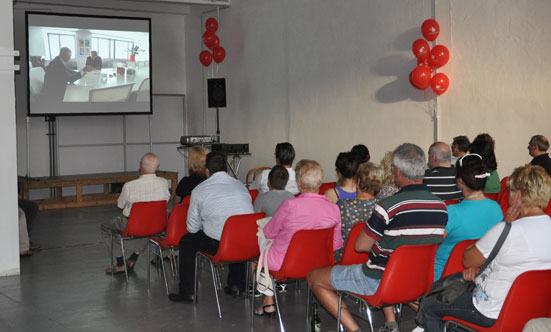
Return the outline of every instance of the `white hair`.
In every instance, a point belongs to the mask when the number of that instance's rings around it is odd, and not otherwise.
[[[395,167],[399,169],[404,177],[409,180],[418,181],[422,179],[424,175],[426,162],[425,155],[422,149],[418,146],[414,144],[409,143],[405,143],[397,147],[394,151],[394,158],[393,162]]]
[[[147,153],[141,158],[140,162],[141,168],[144,173],[146,173],[150,174],[155,172],[159,166],[159,162],[158,158],[155,154],[151,153]]]

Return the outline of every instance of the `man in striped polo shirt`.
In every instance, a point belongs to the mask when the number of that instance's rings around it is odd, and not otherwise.
[[[428,154],[428,161],[430,169],[426,170],[424,175],[423,182],[429,189],[434,194],[442,200],[458,200],[463,199],[462,193],[457,187],[455,178],[456,172],[455,167],[452,167],[451,162],[451,150],[448,144],[443,142],[435,142],[430,146]]]
[[[337,313],[338,297],[336,291],[343,290],[365,295],[371,295],[376,292],[384,270],[393,251],[401,245],[414,245],[440,243],[443,239],[444,231],[447,221],[447,214],[446,205],[439,198],[432,194],[422,182],[426,160],[423,150],[414,144],[406,143],[395,149],[393,164],[396,183],[401,189],[398,193],[383,200],[377,204],[370,219],[366,223],[364,231],[360,233],[355,243],[355,247],[357,251],[369,252],[369,260],[364,264],[344,266],[325,267],[311,271],[308,277],[309,285],[319,301],[328,311],[336,317]],[[379,331],[392,332],[399,332],[392,306],[383,308],[385,316],[385,326]],[[361,331],[352,316],[347,310],[342,310],[341,315],[341,320],[347,331]]]

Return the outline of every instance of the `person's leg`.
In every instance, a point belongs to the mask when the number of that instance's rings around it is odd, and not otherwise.
[[[206,236],[202,231],[195,233],[189,233],[183,236],[179,243],[179,274],[180,276],[179,291],[181,295],[194,295],[195,259],[197,251],[203,251],[214,256],[218,249],[219,241]]]
[[[24,212],[20,207],[18,210],[19,238],[20,256],[27,256],[33,254],[30,250],[29,237],[28,237],[26,217]]]
[[[122,215],[115,217],[108,221],[103,223],[100,228],[103,240],[110,254],[117,258],[117,263],[114,272],[119,272],[124,271],[124,266],[122,258],[122,252],[119,239],[115,237],[114,245],[115,246],[111,247],[112,242],[112,236],[115,236],[117,230],[121,230],[126,228],[127,218]]]
[[[227,278],[227,286],[233,289],[236,289],[242,291],[245,289],[246,275],[246,263],[234,263],[229,265],[229,272]]]
[[[523,330],[523,332],[551,332],[551,318],[537,318],[529,321],[528,322],[525,326]]]
[[[38,211],[38,204],[32,200],[28,200],[19,198],[18,201],[18,206],[24,211],[26,219],[27,224],[27,228],[29,236],[30,238],[31,231],[31,227],[32,223],[36,216]]]

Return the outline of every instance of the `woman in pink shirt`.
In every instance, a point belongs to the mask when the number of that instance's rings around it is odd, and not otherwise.
[[[267,254],[268,268],[275,271],[280,269],[292,237],[297,230],[308,229],[321,229],[335,227],[334,233],[333,250],[340,249],[343,244],[341,232],[340,214],[339,209],[336,205],[329,202],[325,196],[317,194],[323,181],[323,170],[318,162],[311,160],[301,160],[295,167],[297,183],[302,194],[298,197],[286,200],[282,203],[273,217],[265,226],[263,230],[265,237],[274,241]],[[255,310],[255,314],[275,317],[275,309],[273,296],[265,296],[262,307]]]

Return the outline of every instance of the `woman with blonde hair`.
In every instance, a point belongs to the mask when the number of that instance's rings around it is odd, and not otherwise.
[[[382,186],[381,190],[377,193],[376,198],[379,201],[398,192],[400,189],[395,183],[395,179],[393,171],[393,159],[394,155],[392,151],[387,151],[384,156],[380,163],[380,165],[383,171],[383,177]]]
[[[205,163],[207,152],[205,148],[199,145],[195,145],[190,148],[188,154],[188,168],[189,176],[183,177],[180,181],[177,187],[173,200],[175,204],[179,204],[185,196],[189,196],[195,187],[206,179],[206,167]]]

